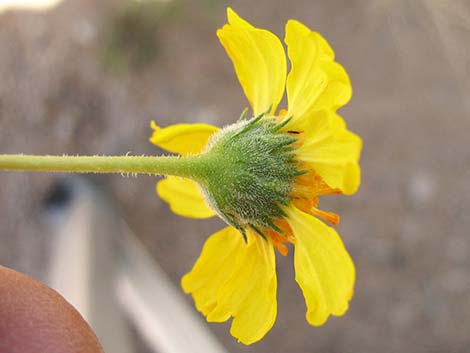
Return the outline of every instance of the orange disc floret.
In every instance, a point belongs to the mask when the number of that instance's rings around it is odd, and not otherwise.
[[[278,250],[281,255],[286,256],[288,253],[288,247],[284,244],[289,242],[295,244],[295,239],[291,228],[287,221],[283,219],[281,219],[274,222],[275,225],[283,232],[282,234],[270,228],[266,230],[266,234],[270,237],[274,247]]]
[[[325,183],[322,178],[311,169],[306,173],[295,178],[296,179],[291,194],[293,204],[299,209],[305,212],[322,218],[333,225],[339,224],[340,220],[340,216],[335,213],[321,210],[317,207],[319,202],[319,195],[336,194],[342,194],[339,189],[332,188]]]

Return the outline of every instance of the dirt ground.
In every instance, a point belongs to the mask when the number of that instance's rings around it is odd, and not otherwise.
[[[278,257],[279,311],[275,327],[261,342],[249,347],[238,344],[228,333],[229,324],[210,324],[211,328],[231,352],[335,352],[350,353],[381,352],[470,352],[470,143],[470,3],[466,0],[382,0],[284,1],[280,0],[238,1],[175,1],[139,12],[116,0],[68,0],[46,14],[18,12],[0,14],[0,153],[73,154],[156,154],[161,152],[147,141],[151,133],[148,121],[155,119],[162,125],[178,122],[205,122],[223,125],[234,121],[247,105],[229,60],[214,33],[224,23],[227,4],[257,26],[270,29],[282,37],[286,20],[294,17],[323,34],[334,47],[338,59],[346,68],[353,82],[354,98],[341,112],[351,129],[364,138],[362,165],[363,182],[359,193],[352,197],[335,197],[322,201],[324,208],[338,211],[343,219],[338,229],[357,266],[356,292],[347,316],[332,319],[320,329],[306,324],[304,300],[294,281],[292,251],[286,258]],[[191,268],[206,237],[223,225],[219,220],[204,221],[184,219],[171,214],[166,204],[154,195],[155,177],[125,178],[113,175],[92,178],[115,200],[127,221],[175,283]],[[42,278],[48,252],[47,238],[43,233],[42,202],[58,175],[0,173],[0,263]]]

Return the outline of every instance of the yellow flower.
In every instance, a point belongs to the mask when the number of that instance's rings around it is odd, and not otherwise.
[[[251,344],[261,339],[273,327],[277,311],[276,294],[277,284],[274,248],[284,255],[289,251],[285,243],[293,243],[296,280],[304,295],[307,308],[306,320],[314,326],[323,325],[330,315],[344,315],[353,294],[355,275],[354,265],[337,232],[317,218],[321,218],[335,225],[339,222],[339,215],[318,209],[319,196],[329,194],[354,194],[360,185],[359,159],[362,139],[348,130],[336,110],[348,102],[352,93],[349,79],[343,67],[334,60],[334,52],[323,37],[295,20],[287,21],[285,40],[291,65],[289,75],[283,46],[279,39],[269,31],[252,26],[229,8],[227,12],[229,22],[216,32],[232,62],[239,80],[256,118],[238,123],[223,130],[204,124],[179,124],[161,128],[152,122],[153,134],[150,141],[171,152],[185,156],[210,154],[224,138],[231,141],[250,129],[257,130],[251,134],[265,134],[258,138],[249,135],[241,142],[249,144],[254,155],[258,146],[269,146],[257,157],[242,156],[235,161],[227,151],[220,152],[219,156],[227,155],[227,161],[219,157],[220,169],[229,169],[246,157],[250,162],[242,168],[252,170],[245,192],[237,189],[238,183],[225,174],[221,183],[211,189],[209,184],[170,176],[157,183],[157,193],[167,202],[175,213],[188,217],[206,218],[218,215],[230,225],[212,235],[206,242],[199,258],[191,271],[182,278],[184,292],[192,294],[197,308],[210,322],[224,322],[233,317],[230,333],[244,344]],[[276,111],[286,88],[288,109]],[[218,198],[218,188],[226,187],[232,197]],[[252,168],[249,163],[254,160],[258,163],[266,158],[266,169],[262,164]],[[249,189],[253,185],[268,185],[266,190]],[[280,155],[280,170],[271,159]],[[282,174],[283,179],[278,182],[269,176]],[[232,201],[239,202],[241,210],[237,211]],[[257,206],[250,209],[250,202]],[[240,179],[246,174],[240,171]],[[218,173],[214,168],[211,175]]]

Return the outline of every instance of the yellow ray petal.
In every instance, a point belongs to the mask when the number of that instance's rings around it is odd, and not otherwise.
[[[273,246],[259,236],[249,233],[247,235],[248,242],[246,244],[238,231],[231,227],[227,227],[211,236],[206,242],[199,258],[191,272],[183,277],[182,284],[184,291],[193,295],[197,309],[205,315],[208,321],[223,322],[233,317],[231,329],[231,334],[244,344],[251,344],[261,339],[273,326],[277,312],[276,295],[277,285],[274,250]]]
[[[362,141],[360,137],[348,130],[343,120],[339,115],[327,111],[315,112],[315,119],[310,119],[307,124],[304,124],[304,135],[302,145],[297,149],[298,159],[312,166],[316,173],[320,175],[325,182],[332,188],[338,188],[345,194],[349,195],[356,192],[360,184],[360,169],[358,164],[362,147]]]
[[[319,34],[311,30],[296,20],[289,20],[286,26],[286,32],[285,41],[288,46],[288,54],[292,67],[287,79],[288,115],[293,117],[289,125],[301,124],[301,120],[314,118],[313,112],[326,109],[334,111],[349,101],[352,91],[348,76],[343,67],[334,61],[334,52],[324,38]]]
[[[355,278],[355,267],[339,236],[335,230],[314,217],[299,210],[292,206],[286,210],[288,217],[288,222],[292,229],[296,240],[294,258],[296,280],[302,290],[307,307],[306,319],[311,324],[317,326],[324,324],[330,315],[340,316],[346,312],[353,294]]]
[[[169,176],[158,182],[156,186],[157,194],[170,205],[171,210],[175,213],[179,215],[191,218],[209,218],[215,216],[216,212],[209,207],[197,185],[194,181],[184,178]]]
[[[252,107],[255,116],[265,112],[272,106],[271,113],[275,111],[283,95],[284,91],[287,68],[286,58],[282,44],[276,36],[267,30],[256,28],[238,16],[232,9],[228,8],[227,15],[229,24],[227,24],[217,31],[217,35],[233,63],[238,78],[246,96]]]
[[[153,120],[150,125],[154,131],[150,139],[150,142],[167,151],[184,155],[196,154],[201,152],[207,144],[208,140],[220,128],[207,124],[200,123],[194,124],[179,124],[171,125],[165,128],[160,128]]]
[[[181,282],[183,290],[188,294],[192,294],[197,309],[206,316],[214,309],[217,303],[217,292],[232,274],[234,265],[238,256],[238,253],[243,244],[240,234],[233,227],[227,227],[208,237],[202,250],[201,254],[190,272],[183,277]]]

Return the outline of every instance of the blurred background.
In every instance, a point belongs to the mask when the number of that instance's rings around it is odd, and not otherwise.
[[[351,129],[364,138],[362,161],[363,185],[356,196],[322,198],[322,208],[337,211],[343,219],[337,228],[357,266],[357,285],[349,312],[342,318],[332,318],[321,328],[310,327],[305,320],[305,302],[294,280],[292,250],[286,258],[278,256],[278,316],[275,326],[261,342],[246,348],[229,335],[229,324],[209,324],[199,321],[229,352],[456,352],[470,352],[470,140],[470,0],[311,0],[285,1],[281,0],[235,1],[209,0],[124,1],[120,0],[65,0],[46,10],[0,8],[0,153],[51,154],[158,154],[162,152],[147,141],[152,133],[148,123],[153,119],[163,126],[178,122],[204,122],[221,125],[235,121],[248,104],[236,79],[232,66],[214,32],[226,22],[225,9],[229,5],[257,27],[267,28],[283,38],[285,21],[294,17],[325,36],[350,75],[354,91],[353,100],[340,111]],[[95,215],[105,209],[113,209],[95,223],[72,216],[73,231],[91,224],[112,243],[115,226],[124,222],[142,243],[180,294],[179,279],[191,269],[207,236],[223,226],[220,220],[192,220],[173,215],[166,204],[155,195],[155,177],[108,175],[64,179],[64,175],[0,172],[0,263],[51,284],[51,270],[76,281],[82,278],[57,259],[60,228],[70,222],[70,204],[83,197],[79,190],[92,190],[88,205]],[[150,336],[138,328],[141,315],[125,314],[125,328],[136,352],[156,352]],[[117,269],[113,263],[121,258],[107,248],[93,255],[101,261],[112,258],[111,262],[91,270],[104,278]],[[195,319],[200,320],[190,297],[184,296],[181,303]],[[105,322],[114,320],[96,306],[93,314]],[[87,240],[95,250],[103,246]],[[181,337],[193,334],[181,331]]]

